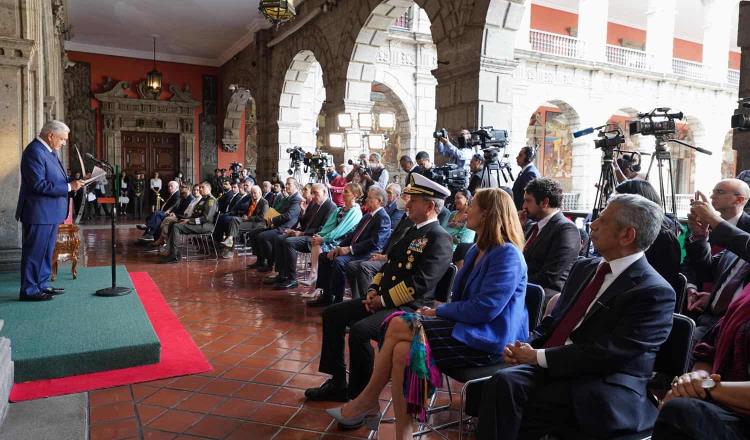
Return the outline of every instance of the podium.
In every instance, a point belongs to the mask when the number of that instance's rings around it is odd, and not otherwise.
[[[106,204],[111,205],[110,216],[111,214],[111,278],[112,282],[110,287],[98,290],[94,293],[97,296],[109,297],[126,295],[132,293],[132,288],[128,287],[118,287],[116,284],[116,249],[115,226],[117,215],[117,209],[118,205],[115,197],[99,197],[97,200],[99,204]]]

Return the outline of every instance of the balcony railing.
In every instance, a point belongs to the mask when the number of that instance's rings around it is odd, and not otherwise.
[[[687,60],[674,58],[672,62],[672,69],[674,74],[692,79],[700,80],[705,79],[705,75],[704,68],[703,64]]]
[[[727,76],[727,80],[729,84],[735,86],[739,86],[740,78],[740,70],[730,69],[729,68]]]
[[[651,65],[648,54],[646,52],[634,49],[611,45],[607,45],[606,50],[606,57],[608,62],[614,64],[640,70],[651,70]]]
[[[583,41],[573,37],[536,30],[530,30],[530,44],[532,50],[563,57],[574,58],[582,58],[584,45]]]
[[[409,7],[405,13],[397,18],[391,27],[392,29],[399,30],[411,30],[412,28],[413,16],[412,12],[413,8]]]

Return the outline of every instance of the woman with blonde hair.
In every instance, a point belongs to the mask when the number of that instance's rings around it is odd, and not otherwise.
[[[505,344],[518,340],[523,341],[528,338],[528,316],[525,306],[527,271],[522,252],[524,236],[512,198],[504,190],[493,188],[478,190],[468,211],[467,226],[476,231],[477,241],[466,255],[464,267],[459,271],[453,286],[451,303],[439,305],[435,308],[423,307],[415,313],[395,312],[384,320],[384,332],[370,381],[358,397],[343,407],[326,410],[345,429],[366,424],[375,430],[380,419],[378,396],[389,380],[393,380],[392,393],[396,427],[396,439],[411,439],[414,430],[413,415],[424,418],[427,400],[440,385],[441,377],[438,369],[487,365],[500,362]]]
[[[307,280],[300,281],[302,285],[315,286],[317,279],[317,271],[319,255],[323,252],[327,252],[336,247],[344,236],[357,226],[362,217],[362,211],[357,202],[361,197],[363,192],[361,186],[356,183],[349,183],[345,185],[342,195],[344,206],[338,208],[332,212],[322,229],[317,234],[312,237],[311,244],[311,270],[310,275]],[[314,289],[310,292],[302,295],[304,297],[316,297],[318,289]]]

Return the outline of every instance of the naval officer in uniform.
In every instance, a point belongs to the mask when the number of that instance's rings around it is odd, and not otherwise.
[[[414,311],[433,302],[435,287],[450,265],[452,253],[452,241],[450,235],[438,224],[437,217],[450,193],[448,189],[414,172],[411,185],[403,191],[411,196],[406,208],[409,218],[414,224],[388,252],[386,263],[375,276],[366,297],[331,305],[323,311],[323,340],[319,371],[333,376],[319,387],[306,390],[305,395],[309,400],[326,401],[345,401],[356,397],[366,386],[372,373],[374,354],[370,341],[376,337],[383,321],[388,315],[397,310]],[[349,330],[350,372],[348,386],[344,356],[344,341],[347,326]]]

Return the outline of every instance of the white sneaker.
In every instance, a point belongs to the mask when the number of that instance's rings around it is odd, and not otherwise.
[[[301,280],[300,279],[299,284],[306,286],[314,286],[318,278],[314,277],[306,280]]]
[[[160,248],[159,253],[162,256],[167,256],[169,255],[169,251],[166,245],[164,245]]]
[[[221,242],[221,243],[223,246],[231,249],[233,246],[233,238],[234,237],[230,236],[228,238]]]
[[[301,297],[306,298],[315,298],[322,294],[324,289],[320,288],[316,288],[316,289],[304,293],[300,295]]]

